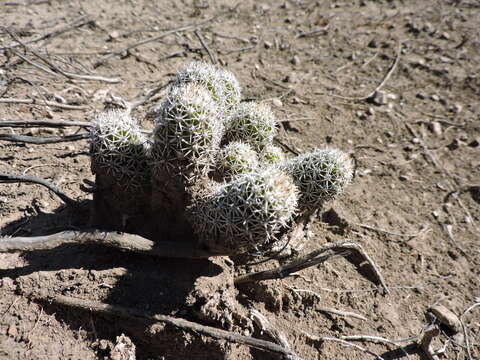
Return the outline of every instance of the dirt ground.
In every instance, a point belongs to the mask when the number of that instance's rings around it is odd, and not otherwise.
[[[193,59],[212,61],[208,53],[236,75],[242,86],[242,98],[269,102],[281,123],[277,139],[286,152],[299,153],[330,145],[351,153],[356,162],[356,176],[345,194],[327,206],[313,224],[313,235],[303,251],[312,251],[331,241],[351,241],[359,243],[380,268],[391,292],[382,292],[345,259],[336,259],[281,280],[269,280],[229,290],[241,310],[258,309],[286,338],[292,349],[301,359],[372,359],[430,359],[417,344],[428,325],[438,325],[440,332],[432,341],[431,359],[480,359],[480,301],[480,3],[475,0],[429,1],[332,1],[230,1],[62,0],[13,0],[0,2],[0,34],[0,120],[90,120],[109,103],[142,101],[133,111],[147,129],[154,125],[144,115],[161,100],[161,88],[182,65]],[[152,325],[38,301],[29,295],[38,290],[181,317],[204,323],[188,305],[190,286],[215,277],[223,263],[164,260],[118,252],[98,246],[72,246],[26,254],[0,254],[0,359],[122,359],[113,348],[122,333],[136,345],[136,359],[236,358],[269,359],[265,353],[242,346],[235,346],[171,328],[157,338]],[[90,199],[91,195],[81,190],[84,179],[92,180],[86,140],[39,145],[5,141],[1,134],[61,136],[86,132],[80,128],[0,128],[0,173],[30,174],[47,179],[75,199]],[[77,228],[86,218],[68,207],[44,187],[28,184],[4,184],[0,184],[0,230],[2,236],[30,236]],[[429,310],[433,305],[441,305],[458,316],[464,326],[454,329]],[[379,336],[396,343],[354,341],[358,348],[327,339],[355,335]],[[98,75],[105,79],[79,79],[67,74]],[[359,318],[332,313],[329,309],[354,312]],[[200,270],[193,278],[185,274],[185,268]],[[206,291],[205,302],[217,295]],[[232,329],[243,332],[240,321]],[[157,38],[144,44],[137,43],[148,38]],[[273,260],[263,268],[276,266]]]

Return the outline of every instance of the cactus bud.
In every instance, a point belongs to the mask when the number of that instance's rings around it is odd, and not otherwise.
[[[353,167],[348,155],[341,151],[336,149],[318,149],[310,153],[302,154],[280,166],[280,168],[293,177],[294,181],[301,193],[299,200],[300,207],[304,209],[312,211],[320,208],[323,203],[335,197],[343,192],[345,188],[351,181],[353,174]]]
[[[218,108],[207,90],[196,84],[192,83],[179,87],[173,88],[159,109],[156,119],[156,127],[154,133],[154,141],[152,153],[154,168],[171,173],[181,174],[186,178],[207,174],[214,163],[223,133],[223,125],[218,116]]]
[[[270,108],[265,104],[251,103],[243,103],[239,105],[236,112],[232,114],[232,115],[228,121],[226,136],[230,141],[242,141],[250,143],[254,149],[259,151],[263,150],[266,146],[271,144],[276,133],[276,120],[274,115]]]
[[[217,165],[217,169],[221,177],[225,179],[229,179],[240,174],[250,172],[256,169],[258,165],[257,154],[251,147],[250,145],[240,142],[232,142],[223,148],[218,155]]]
[[[297,209],[297,189],[291,177],[276,169],[266,171],[245,173],[236,177],[229,183],[218,185],[215,190],[205,196],[197,198],[190,210],[192,215],[190,221],[199,238],[201,245],[217,253],[238,254],[256,249],[269,242],[293,219]]]
[[[269,144],[261,151],[260,156],[261,161],[266,165],[272,165],[280,163],[284,161],[285,161],[285,155],[282,150],[282,149],[272,144]]]

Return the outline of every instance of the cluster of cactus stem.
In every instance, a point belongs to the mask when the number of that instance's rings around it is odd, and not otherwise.
[[[163,224],[164,235],[176,236],[180,233],[195,240],[197,246],[219,254],[232,254],[251,253],[275,244],[278,239],[294,227],[300,215],[316,211],[327,201],[341,194],[352,178],[353,170],[349,156],[337,149],[320,149],[288,159],[281,149],[272,143],[278,129],[274,113],[265,103],[241,102],[241,89],[234,75],[227,70],[200,62],[191,62],[178,72],[164,100],[154,111],[155,129],[149,137],[145,136],[130,115],[124,112],[111,112],[97,116],[97,126],[91,130],[92,169],[102,168],[113,178],[123,179],[126,185],[143,185],[150,198],[149,204],[133,204],[142,207],[142,214],[148,209],[148,218],[141,221],[156,224],[151,230],[151,237],[158,238],[163,229],[157,224]],[[135,194],[136,189],[124,189],[124,194]],[[175,227],[181,228],[180,232],[173,231]]]

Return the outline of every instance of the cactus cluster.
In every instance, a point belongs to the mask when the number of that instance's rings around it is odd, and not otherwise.
[[[102,168],[113,176],[120,178],[125,181],[126,185],[138,186],[148,178],[150,171],[148,160],[148,156],[150,144],[146,136],[143,135],[136,121],[132,118],[128,112],[117,110],[110,110],[110,111],[97,115],[95,119],[95,126],[90,129],[90,152],[93,166]]]
[[[113,175],[134,179],[150,177],[152,184],[152,208],[164,213],[170,213],[168,206],[174,206],[176,210],[171,219],[183,218],[181,227],[189,223],[202,246],[218,253],[237,253],[263,250],[270,246],[294,224],[300,213],[313,211],[321,207],[323,203],[339,195],[352,179],[352,165],[347,155],[336,149],[320,149],[287,160],[281,149],[272,144],[277,130],[277,122],[271,109],[264,103],[240,102],[240,87],[234,75],[226,70],[199,62],[193,62],[184,67],[177,75],[166,97],[154,113],[155,127],[150,140],[145,137],[131,117],[125,112],[109,112],[99,116],[91,137],[92,164],[110,169]]]

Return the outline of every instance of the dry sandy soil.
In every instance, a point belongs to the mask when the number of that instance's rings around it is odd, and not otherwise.
[[[302,251],[312,251],[331,241],[359,242],[380,268],[391,292],[382,291],[345,259],[336,259],[281,280],[264,281],[228,290],[245,321],[233,320],[234,325],[218,321],[211,325],[270,339],[249,322],[248,309],[257,309],[285,336],[293,351],[303,359],[372,359],[436,359],[480,359],[480,290],[480,32],[480,4],[477,0],[421,1],[241,1],[236,5],[227,1],[65,0],[1,0],[0,6],[0,50],[0,119],[89,121],[109,103],[143,101],[134,110],[144,127],[153,127],[145,114],[160,101],[163,91],[158,91],[184,63],[196,58],[211,61],[206,46],[217,61],[236,74],[243,87],[243,98],[271,103],[280,122],[278,141],[286,151],[299,153],[329,145],[351,153],[356,161],[356,177],[344,196],[329,204],[315,221],[312,238]],[[208,289],[208,278],[215,279],[228,261],[163,260],[119,252],[99,246],[66,246],[59,249],[21,254],[0,254],[0,359],[120,359],[117,337],[124,333],[135,344],[137,359],[235,358],[267,359],[266,353],[164,326],[61,306],[35,299],[35,291],[125,306],[210,324],[188,297],[193,286],[206,283],[204,302],[221,296]],[[30,174],[47,179],[73,198],[88,200],[92,196],[80,189],[84,179],[92,180],[86,140],[39,145],[8,141],[0,134],[0,173]],[[79,227],[86,218],[62,203],[55,195],[39,185],[1,183],[0,188],[0,230],[2,236],[31,236]],[[1,134],[53,137],[86,132],[80,128],[0,128]],[[354,335],[380,336],[397,343],[354,341],[356,345],[370,352],[325,339]],[[430,356],[417,345],[430,324],[441,330],[432,343]],[[463,326],[457,328],[429,309],[439,304],[461,319]],[[108,79],[79,79],[64,73],[102,76]],[[332,313],[331,309],[354,312],[365,319]],[[157,38],[142,45],[138,41]],[[276,266],[273,260],[262,267]]]

